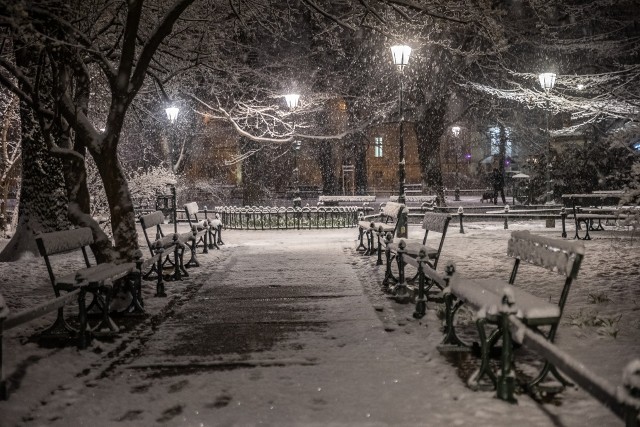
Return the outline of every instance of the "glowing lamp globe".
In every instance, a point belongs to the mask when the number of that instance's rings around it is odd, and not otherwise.
[[[396,65],[401,71],[408,63],[409,59],[412,49],[412,48],[406,45],[395,45],[391,47],[393,61],[394,65]]]
[[[167,117],[172,124],[175,123],[176,120],[179,112],[179,108],[174,106],[170,106],[165,109],[167,116]]]
[[[548,92],[553,89],[556,79],[556,74],[554,73],[543,73],[539,74],[539,81],[541,86],[545,92]]]

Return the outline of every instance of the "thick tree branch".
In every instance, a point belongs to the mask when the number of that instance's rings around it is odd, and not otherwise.
[[[143,47],[131,79],[131,85],[128,94],[129,101],[133,98],[142,85],[148,67],[156,51],[165,38],[172,32],[173,26],[176,21],[188,6],[192,4],[194,0],[178,0],[173,6],[165,15],[161,21],[154,30],[149,38]]]

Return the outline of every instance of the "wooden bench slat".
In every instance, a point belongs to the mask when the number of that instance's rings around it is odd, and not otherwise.
[[[140,222],[144,230],[164,223],[165,219],[163,211],[155,211],[155,212],[145,215],[140,216]]]
[[[26,323],[54,310],[65,305],[68,302],[76,298],[81,289],[80,287],[76,289],[52,300],[47,301],[29,309],[23,311],[13,316],[9,316],[3,323],[3,329],[7,330],[20,325]]]
[[[575,278],[577,274],[584,252],[584,244],[580,242],[575,242],[549,238],[535,235],[527,231],[513,231],[508,242],[507,255],[531,264],[545,268],[551,271],[555,271],[568,277]]]
[[[421,242],[413,240],[404,240],[406,246],[405,247],[404,252],[411,257],[416,257],[421,249],[424,248],[426,253],[427,257],[432,258],[436,256],[438,252],[437,249],[427,245],[423,245]],[[388,244],[389,249],[393,252],[397,252],[398,248],[398,244],[393,242]]]
[[[428,265],[423,262],[422,264],[423,272],[425,276],[437,284],[440,289],[444,289],[447,285],[447,283],[444,278]],[[403,263],[411,265],[417,269],[419,268],[419,262],[417,258],[409,257],[403,257]]]
[[[36,240],[42,242],[38,245],[41,256],[52,255],[80,248],[80,247],[87,246],[93,243],[93,237],[91,229],[87,227],[46,233],[43,233],[36,235]]]
[[[192,202],[184,204],[184,208],[186,213],[189,217],[195,214],[199,213],[199,208],[197,202]]]

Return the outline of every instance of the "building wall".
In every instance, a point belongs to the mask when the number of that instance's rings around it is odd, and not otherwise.
[[[366,152],[369,193],[374,194],[381,191],[397,193],[399,186],[398,175],[400,123],[386,123],[373,126],[365,133],[368,142]],[[413,126],[410,122],[405,122],[403,126],[403,135],[405,150],[406,184],[421,184],[421,178],[416,136]],[[382,157],[376,157],[374,143],[376,137],[382,137],[383,147]]]

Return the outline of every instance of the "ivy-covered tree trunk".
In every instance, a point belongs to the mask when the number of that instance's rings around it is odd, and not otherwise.
[[[62,159],[52,156],[47,146],[39,121],[31,107],[21,100],[19,107],[21,126],[22,174],[18,222],[15,232],[10,241],[0,254],[0,261],[14,261],[30,254],[37,256],[38,252],[34,237],[37,233],[54,231],[69,228],[67,212],[68,201],[64,181]],[[34,78],[38,63],[38,51],[16,43],[14,51],[17,66],[24,71],[27,78]],[[49,98],[43,93],[39,96],[43,101]],[[20,81],[20,86],[23,91],[25,86]]]
[[[0,255],[0,262],[14,261],[23,257],[28,254],[39,255],[34,237],[36,233],[53,231],[69,228],[70,224],[67,215],[68,200],[64,184],[63,165],[59,158],[52,156],[46,145],[38,122],[34,116],[33,110],[21,101],[20,106],[20,112],[22,136],[22,179],[18,212],[18,223],[15,233]]]

